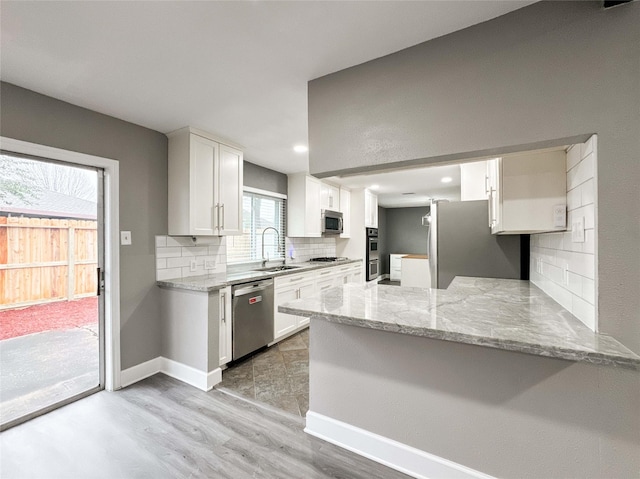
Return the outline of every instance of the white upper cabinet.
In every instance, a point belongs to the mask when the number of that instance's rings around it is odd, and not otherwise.
[[[336,186],[327,183],[321,182],[321,208],[330,210],[335,211],[342,211],[340,208],[340,188]]]
[[[169,139],[168,184],[168,235],[208,236],[241,234],[242,216],[243,154],[239,149],[221,143],[206,133],[189,128],[184,128],[168,135]]]
[[[288,175],[287,221],[287,236],[292,237],[320,237],[322,233],[321,214],[321,181],[313,177],[302,173]]]
[[[221,220],[220,229],[222,235],[237,235],[242,234],[242,204],[243,182],[243,153],[237,149],[221,144],[220,149],[219,176],[220,180],[219,185],[219,194],[220,216]]]
[[[460,164],[461,182],[461,186],[460,190],[461,196],[461,201],[487,200],[489,192],[487,174],[487,161],[477,161],[479,162],[466,163]]]
[[[365,227],[378,228],[378,200],[376,195],[371,192],[367,189],[364,193],[365,203]]]
[[[566,151],[554,151],[530,152],[487,161],[487,180],[489,192],[489,225],[493,234],[526,234],[559,231],[566,231]]]
[[[343,233],[340,234],[340,238],[351,238],[351,193],[348,189],[341,187],[340,190],[340,210],[343,214]]]

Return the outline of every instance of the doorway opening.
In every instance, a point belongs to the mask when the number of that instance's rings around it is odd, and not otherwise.
[[[2,363],[0,386],[0,428],[7,428],[104,388],[104,262],[103,169],[3,151],[0,156],[0,356]]]

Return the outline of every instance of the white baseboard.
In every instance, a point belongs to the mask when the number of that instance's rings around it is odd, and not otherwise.
[[[185,364],[162,357],[158,357],[122,371],[121,374],[121,383],[123,388],[160,372],[205,391],[211,390],[214,386],[222,381],[222,371],[220,367],[208,373],[196,369]]]
[[[121,387],[125,387],[142,380],[155,374],[161,371],[161,357],[157,357],[150,360],[127,369],[121,371]]]
[[[416,478],[421,479],[493,479],[491,476],[388,438],[317,413],[308,410],[306,417],[306,425],[305,432],[326,441]]]

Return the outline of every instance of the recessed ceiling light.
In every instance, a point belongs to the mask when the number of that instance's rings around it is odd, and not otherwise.
[[[374,184],[370,186],[370,189],[374,190],[378,190],[379,189],[379,185],[375,184]]]
[[[293,148],[295,152],[300,153],[304,153],[308,151],[308,147],[304,145],[295,145]]]
[[[452,182],[452,178],[450,177],[443,177],[441,180],[442,183],[448,183]]]

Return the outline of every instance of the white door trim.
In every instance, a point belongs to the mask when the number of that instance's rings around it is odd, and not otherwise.
[[[120,351],[120,308],[119,235],[119,162],[115,160],[56,148],[0,136],[0,149],[18,153],[100,168],[104,169],[104,225],[105,243],[104,247],[105,277],[105,336],[104,340],[105,348],[105,389],[112,391],[121,388]]]

